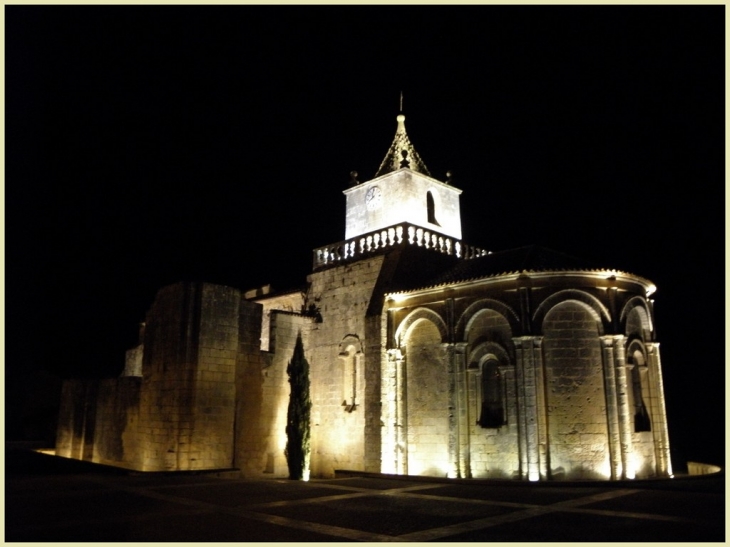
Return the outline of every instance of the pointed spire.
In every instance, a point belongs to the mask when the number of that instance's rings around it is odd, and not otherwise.
[[[405,127],[405,117],[402,113],[402,107],[403,95],[401,91],[400,104],[401,112],[396,118],[398,123],[396,133],[393,141],[375,176],[378,177],[387,173],[406,167],[429,176],[430,173],[413,146],[407,135]]]

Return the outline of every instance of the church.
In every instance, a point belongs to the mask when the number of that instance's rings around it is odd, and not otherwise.
[[[461,241],[460,190],[450,182],[434,179],[406,133],[404,114],[399,115],[394,139],[373,179],[361,182],[354,171],[346,196],[344,240],[312,250],[312,270],[300,289],[278,293],[268,286],[247,290],[207,283],[182,282],[160,289],[140,325],[139,344],[127,352],[125,370],[119,378],[67,381],[63,384],[55,454],[140,471],[238,470],[244,478],[283,478],[289,476],[285,454],[287,410],[290,393],[287,368],[299,338],[309,365],[311,402],[311,477],[333,477],[337,470],[460,478],[495,478],[534,481],[582,479],[614,480],[672,476],[659,346],[655,336],[651,281],[634,274],[601,267],[547,248],[532,246],[489,252]]]

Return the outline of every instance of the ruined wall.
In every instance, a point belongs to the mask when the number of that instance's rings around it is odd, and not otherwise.
[[[132,376],[142,377],[142,367],[144,351],[144,346],[141,344],[128,350],[125,355],[125,366],[121,376],[127,377]]]
[[[100,463],[127,466],[139,449],[137,430],[139,414],[139,404],[141,379],[134,377],[103,380],[99,382],[97,401],[94,452],[94,461]]]
[[[270,331],[271,315],[273,311],[301,312],[304,304],[304,294],[300,291],[296,291],[289,293],[281,294],[268,297],[258,298],[255,301],[263,306],[261,325],[260,348],[263,351],[270,351]]]
[[[191,469],[224,468],[233,467],[233,446],[236,387],[235,386],[236,357],[238,352],[240,291],[226,287],[204,284],[201,291],[200,320],[197,361],[192,412],[194,419],[188,454]],[[184,445],[179,449],[184,452]]]
[[[313,273],[309,276],[310,286],[307,303],[314,303],[320,310],[322,322],[313,324],[307,353],[312,381],[311,392],[313,405],[312,414],[312,477],[333,477],[335,469],[380,471],[379,461],[368,458],[368,468],[365,467],[366,456],[365,441],[366,420],[380,420],[369,415],[374,412],[379,416],[379,408],[373,408],[380,401],[379,378],[383,350],[380,340],[371,340],[379,331],[379,323],[368,326],[366,314],[384,259],[382,255]],[[347,397],[345,385],[355,384],[355,408],[348,408],[348,404],[343,405]],[[355,355],[344,358],[349,346],[361,352],[351,369],[347,359],[355,359]],[[346,370],[352,370],[353,379],[345,383]],[[374,388],[378,393],[374,396],[366,395]],[[372,447],[377,453],[379,447]]]
[[[233,462],[233,430],[235,387],[235,364],[238,347],[238,309],[241,297],[239,291],[228,287],[198,283],[179,283],[160,289],[147,316],[144,345],[143,374],[140,402],[139,440],[141,448],[134,466],[144,470],[181,470],[231,467]]]
[[[100,463],[129,467],[138,449],[137,427],[139,412],[140,379],[131,377],[100,380],[68,380],[63,383],[56,447],[56,455]]]
[[[61,402],[58,419],[58,425],[56,439],[56,454],[65,457],[92,460],[93,456],[93,443],[95,423],[95,415],[98,386],[98,381],[90,380],[65,380],[62,385]]]

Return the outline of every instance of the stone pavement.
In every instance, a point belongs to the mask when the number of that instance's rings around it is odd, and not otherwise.
[[[725,540],[725,474],[663,481],[638,481],[615,483],[529,483],[505,481],[454,481],[426,478],[397,478],[374,475],[353,476],[305,482],[282,480],[244,480],[212,474],[138,474],[30,452],[6,450],[5,541],[67,542],[96,541],[134,542],[307,541],[425,542],[508,541],[617,541],[688,542]]]

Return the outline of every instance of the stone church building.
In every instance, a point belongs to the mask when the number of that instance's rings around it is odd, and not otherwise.
[[[346,195],[345,240],[313,250],[313,268],[301,290],[277,293],[266,287],[250,291],[204,283],[180,283],[160,289],[141,326],[138,346],[128,351],[122,377],[100,380],[75,380],[64,382],[56,446],[57,455],[146,471],[239,469],[244,477],[287,477],[285,426],[290,389],[286,369],[299,335],[311,370],[311,477],[332,477],[337,469],[415,475],[536,480],[575,479],[628,479],[672,475],[659,348],[655,337],[651,282],[634,274],[599,268],[571,256],[534,246],[490,253],[461,242],[460,189],[433,178],[407,136],[403,115],[398,115],[395,138],[373,180],[359,182],[355,173]]]

